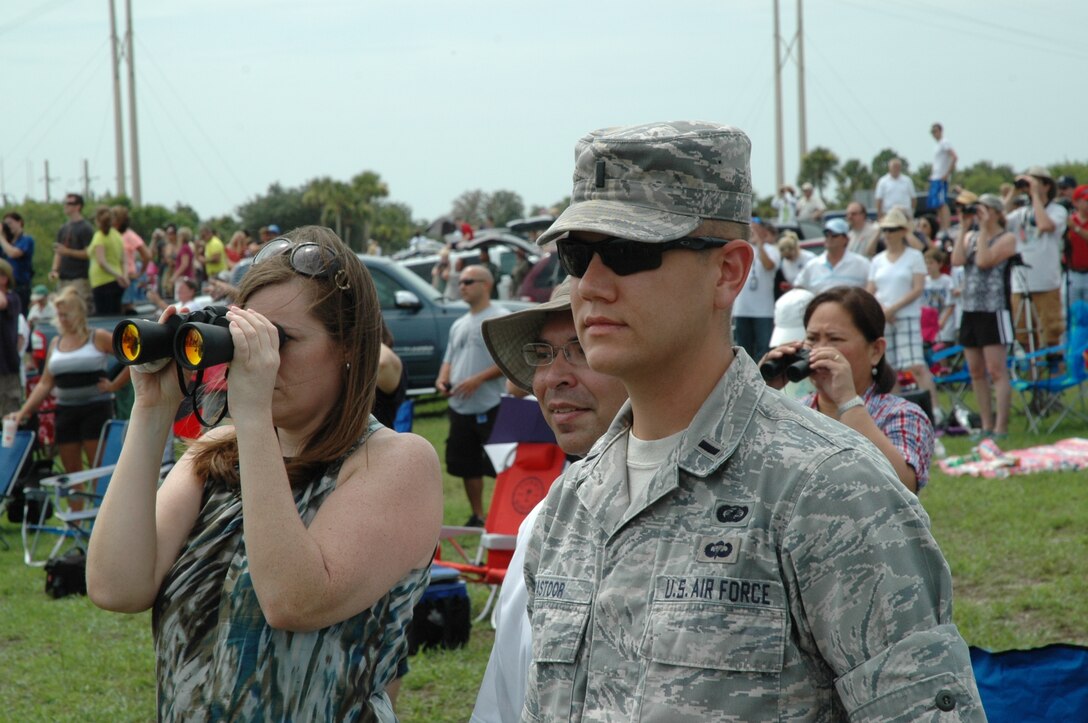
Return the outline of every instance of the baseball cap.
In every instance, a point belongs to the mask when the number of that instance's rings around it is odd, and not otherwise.
[[[1088,200],[1088,184],[1080,184],[1075,190],[1073,196],[1074,200]]]
[[[1075,188],[1078,186],[1076,179],[1072,176],[1068,175],[1061,175],[1057,181],[1057,186],[1062,189]]]
[[[804,314],[809,304],[815,295],[810,291],[798,288],[788,291],[775,301],[774,310],[774,329],[770,339],[770,346],[774,347],[791,342],[804,340],[806,336],[804,324]]]
[[[571,279],[569,277],[554,289],[549,301],[521,311],[485,320],[482,325],[482,332],[485,343],[491,355],[505,376],[522,389],[531,392],[535,369],[525,361],[522,350],[525,344],[535,341],[544,325],[548,312],[570,311],[571,307]]]
[[[277,235],[281,233],[280,228],[277,224],[271,224],[267,226],[268,232],[274,235]]]
[[[49,292],[47,286],[39,284],[33,287],[30,297],[30,301],[36,301],[47,296]]]
[[[829,232],[834,235],[848,235],[849,227],[845,220],[841,218],[834,218],[827,221],[824,226],[824,230]]]
[[[978,199],[977,203],[992,209],[1004,213],[1004,203],[1000,197],[994,194],[984,193]]]
[[[886,213],[880,223],[880,228],[887,229],[895,229],[902,228],[910,231],[912,227],[912,222],[906,215],[903,210],[898,207],[894,207],[887,213]]]
[[[588,231],[642,242],[662,242],[682,238],[696,229],[703,219],[729,222],[732,237],[748,239],[752,197],[750,166],[751,142],[741,129],[726,125],[697,121],[673,121],[604,129],[589,133],[576,143],[572,203],[537,241],[541,246],[571,231]]]

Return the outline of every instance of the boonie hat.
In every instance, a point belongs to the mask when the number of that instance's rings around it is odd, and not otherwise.
[[[902,228],[908,231],[912,230],[912,223],[900,207],[894,207],[887,213],[886,213],[880,223],[880,228],[885,229],[895,229]]]
[[[955,198],[956,203],[963,205],[969,205],[978,202],[978,195],[967,190],[962,190]]]
[[[829,232],[834,235],[847,235],[849,231],[849,227],[845,220],[841,218],[834,218],[827,221],[824,226],[824,230]]]
[[[641,242],[662,242],[682,238],[696,229],[703,219],[729,222],[729,236],[748,239],[750,230],[752,191],[750,168],[751,143],[746,133],[732,126],[698,121],[677,121],[604,129],[589,133],[577,142],[571,204],[537,241],[541,246],[571,231],[589,231]]]
[[[988,207],[999,212],[1004,212],[1004,203],[1001,198],[994,194],[986,193],[979,196],[977,203]]]
[[[525,310],[485,320],[482,325],[482,334],[489,352],[505,376],[520,388],[531,392],[535,369],[524,360],[523,345],[535,341],[544,325],[548,312],[569,311],[571,307],[571,279],[569,277],[553,290],[550,300]]]
[[[810,182],[806,182],[801,185],[801,190],[813,190],[814,188],[813,184]]]
[[[30,301],[36,301],[46,297],[48,294],[48,288],[44,285],[39,284],[33,287],[30,297]]]
[[[1053,181],[1053,179],[1049,171],[1045,167],[1039,166],[1032,166],[1027,169],[1024,175],[1028,175]]]
[[[815,295],[810,291],[798,288],[787,292],[774,302],[774,329],[769,342],[771,347],[775,347],[791,342],[804,340],[806,336],[804,324],[804,314],[809,304]]]

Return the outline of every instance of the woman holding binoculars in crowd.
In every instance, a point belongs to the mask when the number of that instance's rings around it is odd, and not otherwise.
[[[806,397],[800,402],[847,425],[873,442],[888,460],[899,478],[908,489],[916,493],[928,482],[929,466],[934,444],[934,430],[931,422],[919,406],[890,393],[897,378],[885,356],[885,317],[880,303],[868,292],[860,288],[840,286],[824,291],[813,298],[804,312],[805,340],[781,345],[767,352],[760,365],[795,355],[803,348],[809,349],[809,366],[816,393]],[[784,373],[767,380],[770,386],[780,390],[786,382]]]
[[[158,486],[159,460],[182,396],[173,360],[152,373],[143,365],[132,368],[135,397],[127,438],[95,526],[88,557],[88,594],[99,607],[126,613],[153,609],[159,720],[395,720],[386,690],[406,649],[406,628],[414,605],[424,590],[443,515],[441,477],[436,452],[422,437],[388,431],[371,418],[381,339],[380,309],[372,279],[354,253],[328,228],[309,226],[269,242],[255,258],[234,305],[226,312],[234,355],[229,364],[227,397],[233,425],[207,430]],[[177,312],[172,308],[163,311],[162,323]]]

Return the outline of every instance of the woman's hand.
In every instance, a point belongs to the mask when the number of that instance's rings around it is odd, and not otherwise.
[[[135,365],[130,368],[134,394],[134,408],[166,408],[173,414],[181,403],[182,394],[177,379],[176,362],[167,358],[164,365],[155,363]],[[179,313],[171,306],[166,308],[159,318],[159,323],[165,324],[170,317]],[[103,380],[100,384],[110,382]]]
[[[245,418],[247,412],[266,412],[270,410],[280,360],[279,349],[279,333],[274,324],[258,312],[231,306],[226,315],[230,323],[229,328],[234,346],[234,354],[230,366],[230,374],[228,386],[228,402],[232,417],[237,419]]]
[[[821,397],[832,402],[836,406],[840,406],[857,395],[853,379],[853,370],[847,358],[834,347],[827,346],[811,349],[810,354],[811,379]]]

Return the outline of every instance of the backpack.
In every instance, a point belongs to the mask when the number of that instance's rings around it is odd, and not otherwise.
[[[70,550],[60,557],[51,559],[45,566],[46,577],[45,592],[55,599],[75,594],[86,595],[86,554],[84,550],[78,547]]]

